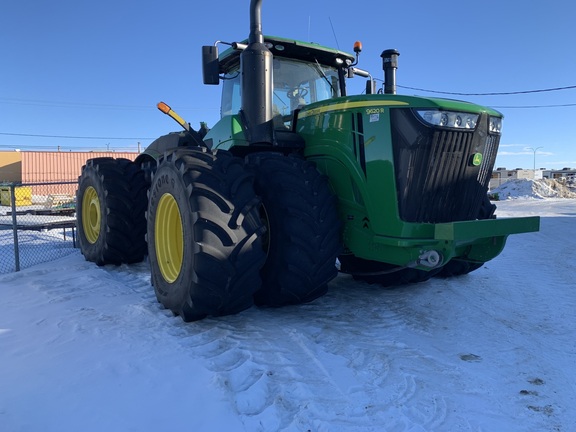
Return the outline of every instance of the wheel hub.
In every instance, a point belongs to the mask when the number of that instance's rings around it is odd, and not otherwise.
[[[172,194],[164,193],[158,203],[155,220],[155,238],[154,238],[157,261],[158,266],[163,277],[168,283],[173,283],[178,277],[181,271],[183,260],[183,228],[181,216],[178,205]]]
[[[82,202],[82,225],[87,241],[92,244],[95,244],[100,234],[101,218],[100,201],[97,193],[93,186],[89,186],[85,191]]]

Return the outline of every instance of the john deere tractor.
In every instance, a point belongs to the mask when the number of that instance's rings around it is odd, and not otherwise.
[[[357,44],[352,54],[314,44],[262,35],[261,0],[250,0],[250,37],[241,41],[202,47],[204,84],[223,85],[220,120],[210,130],[204,124],[197,132],[164,102],[157,106],[181,125],[184,129],[158,138],[135,160],[100,158],[87,161],[79,178],[77,219],[80,248],[86,259],[99,265],[140,262],[148,255],[152,282],[159,302],[186,321],[239,312],[255,304],[277,306],[313,301],[323,294],[339,270],[369,283],[392,285],[423,281],[433,277],[459,276],[475,270],[501,253],[508,235],[539,230],[539,217],[498,219],[486,194],[500,139],[502,115],[495,110],[462,101],[396,95],[397,50],[383,51],[384,85],[379,90],[369,73],[356,67],[361,46]],[[362,95],[347,95],[346,81],[356,75],[368,79]],[[220,54],[219,45],[229,46]]]

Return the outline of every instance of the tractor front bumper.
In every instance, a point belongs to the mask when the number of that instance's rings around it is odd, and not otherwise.
[[[424,237],[388,236],[380,235],[361,229],[353,229],[353,233],[345,234],[345,240],[350,251],[359,258],[387,263],[400,266],[429,270],[442,266],[452,259],[457,259],[475,262],[486,262],[498,256],[505,245],[508,235],[539,231],[540,221],[540,216],[454,222],[448,223],[428,224],[430,236]],[[349,244],[346,240],[357,239]]]

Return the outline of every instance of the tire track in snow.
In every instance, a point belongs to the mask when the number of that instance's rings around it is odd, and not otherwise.
[[[252,309],[239,315],[220,318],[209,318],[198,323],[186,324],[175,321],[169,332],[196,355],[206,360],[208,369],[214,372],[216,381],[229,396],[232,404],[249,430],[340,430],[367,431],[388,429],[402,431],[416,427],[433,428],[443,423],[447,416],[448,402],[442,397],[421,397],[422,383],[412,371],[403,369],[402,360],[420,357],[419,353],[400,342],[388,339],[386,335],[390,329],[405,328],[410,330],[411,324],[404,306],[396,304],[396,311],[387,304],[374,306],[374,297],[359,299],[355,296],[368,297],[365,293],[348,294],[341,290],[312,304],[278,309]],[[356,321],[366,322],[366,318],[358,315],[365,312],[374,315],[372,328],[357,328]],[[412,332],[424,332],[417,325],[412,326]],[[342,305],[354,305],[353,310]]]

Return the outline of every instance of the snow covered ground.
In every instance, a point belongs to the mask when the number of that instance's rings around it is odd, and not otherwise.
[[[0,276],[0,432],[204,431],[576,431],[576,263],[571,254],[576,248],[576,199],[523,199],[499,202],[498,216],[543,215],[541,232],[511,236],[502,255],[465,277],[386,289],[357,282],[343,274],[331,282],[329,293],[311,304],[277,309],[254,308],[237,315],[186,324],[158,305],[150,284],[147,264],[100,268],[83,260],[80,252],[18,272]]]

